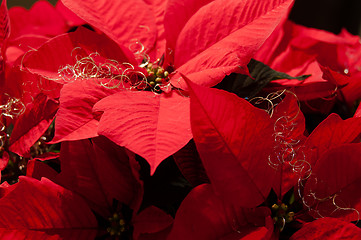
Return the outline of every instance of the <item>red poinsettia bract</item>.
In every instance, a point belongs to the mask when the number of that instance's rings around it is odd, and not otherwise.
[[[48,40],[53,37],[66,32],[75,24],[82,24],[83,21],[74,22],[70,24],[67,19],[75,19],[75,17],[68,14],[63,14],[63,17],[48,1],[39,1],[34,4],[31,9],[27,10],[21,7],[14,7],[8,10],[6,5],[6,1],[2,1],[0,10],[1,18],[1,48],[2,66],[0,83],[1,89],[0,93],[1,111],[0,123],[1,125],[1,143],[2,151],[10,151],[24,157],[30,157],[30,149],[34,144],[46,131],[53,120],[58,107],[58,103],[55,99],[59,97],[60,85],[52,81],[52,82],[30,73],[22,70],[20,65],[24,55],[40,46]],[[8,135],[12,135],[10,140]],[[13,129],[10,125],[14,125]]]
[[[42,182],[46,180],[47,186],[40,189],[41,182],[30,177],[21,178],[20,183],[4,188],[4,192],[0,201],[5,204],[11,204],[13,210],[0,207],[4,213],[3,222],[12,222],[12,217],[20,220],[13,222],[13,227],[9,227],[15,234],[24,231],[26,236],[32,236],[34,230],[52,234],[59,234],[62,239],[70,239],[61,234],[79,234],[77,230],[84,229],[85,233],[91,232],[92,236],[86,235],[82,239],[92,239],[96,236],[117,236],[123,239],[148,239],[146,236],[164,240],[173,219],[158,208],[151,206],[139,212],[143,194],[143,187],[138,175],[139,167],[132,156],[127,154],[124,148],[118,146],[102,136],[91,140],[83,140],[62,143],[62,150],[60,155],[61,167],[60,175],[44,163],[32,160],[31,166],[28,170],[28,175],[38,178],[44,176],[49,177],[52,181],[42,178]],[[23,211],[19,211],[14,214],[9,214],[8,211],[14,211],[30,193],[34,199],[40,199],[37,203],[32,202],[24,205],[28,214],[23,215]],[[30,225],[20,225],[29,214],[33,223],[39,222],[46,226],[37,228]],[[26,191],[15,191],[25,180],[32,182],[36,189],[25,186]],[[61,199],[68,196],[82,200],[82,208],[70,200],[64,203]],[[58,223],[66,222],[67,226],[57,225],[53,226],[55,221],[62,216]],[[18,197],[13,199],[8,198],[11,192],[16,192]],[[41,194],[50,196],[45,203],[41,199]],[[61,216],[52,221],[51,216],[55,212]],[[85,217],[87,221],[71,216],[78,214]],[[51,196],[53,189],[63,189],[58,193],[54,193],[54,197]],[[87,215],[78,212],[83,210],[88,211]],[[43,214],[35,214],[32,208],[36,208],[36,211]],[[61,204],[68,204],[60,208]],[[78,211],[71,210],[78,207]],[[91,224],[87,223],[92,220]]]
[[[73,71],[77,60],[93,56],[96,52],[102,60],[96,60],[94,67],[109,60],[114,60],[121,65],[121,79],[131,78],[130,74],[141,76],[143,86],[149,90],[140,92],[124,90],[122,83],[116,87],[101,87],[117,80],[112,77],[96,74],[78,79],[70,78],[71,82],[65,84],[61,92],[59,111],[57,115],[55,141],[74,140],[103,135],[107,137],[119,145],[124,146],[145,158],[150,163],[152,174],[160,162],[184,146],[191,138],[189,118],[189,100],[173,87],[187,88],[178,73],[181,72],[200,84],[211,86],[221,81],[224,76],[233,72],[242,72],[254,53],[272,31],[291,4],[292,0],[246,1],[225,1],[221,0],[194,2],[162,1],[147,1],[135,0],[123,2],[98,0],[82,2],[74,1],[63,1],[64,5],[89,23],[95,28],[110,37],[114,42],[102,36],[80,29],[76,32],[67,34],[51,40],[26,58],[23,63],[30,71],[59,81],[59,70],[63,67],[72,66]],[[128,52],[127,47],[136,54],[137,62]],[[80,48],[82,55],[76,55]],[[154,91],[163,93],[154,95]],[[158,76],[154,81],[153,74]],[[96,81],[89,80],[91,76]]]
[[[253,237],[253,239],[269,239],[275,231],[276,235],[295,220],[302,223],[313,218],[326,217],[333,217],[349,221],[355,221],[359,219],[361,195],[355,193],[355,189],[360,187],[360,177],[358,173],[361,168],[357,153],[361,151],[360,138],[359,119],[354,118],[343,121],[334,114],[324,121],[307,139],[303,136],[304,124],[298,124],[304,120],[297,106],[287,97],[282,101],[288,101],[283,107],[281,102],[274,110],[274,114],[271,118],[265,111],[256,108],[246,101],[232,94],[219,90],[200,87],[188,81],[191,98],[191,120],[194,139],[210,182],[194,188],[181,205],[177,213],[171,234],[169,239],[195,239],[199,238],[218,239],[245,239]],[[282,204],[285,194],[295,188],[294,197],[301,208],[293,206],[294,199]],[[275,192],[275,203],[270,203],[271,189]],[[291,115],[291,121],[278,125],[281,120],[287,119]],[[324,229],[323,235],[332,234],[330,229]],[[327,137],[329,131],[334,131],[335,136]],[[278,163],[274,158],[276,153],[282,153],[277,155]],[[329,128],[335,124],[340,128]],[[299,123],[292,126],[294,120]],[[269,224],[271,218],[273,224]]]
[[[293,75],[311,74],[311,76],[304,81],[290,80],[292,81],[278,80],[270,85],[271,89],[288,87],[293,89],[301,101],[308,101],[323,98],[332,98],[327,101],[309,102],[311,108],[328,113],[334,102],[336,94],[341,94],[337,97],[342,101],[346,101],[350,105],[359,97],[357,81],[360,77],[361,63],[359,60],[361,45],[358,36],[353,36],[344,29],[341,33],[337,35],[323,30],[315,29],[299,25],[289,20],[284,20],[282,24],[276,29],[270,37],[255,55],[255,59],[262,61],[274,69],[283,72]],[[326,111],[324,106],[329,106]]]
[[[63,239],[77,237],[80,239],[93,239],[96,235],[97,220],[86,203],[80,196],[56,184],[45,178],[40,181],[29,177],[21,177],[19,182],[10,186],[4,183],[2,184],[1,189],[0,207],[1,211],[0,230],[0,234],[2,239],[37,239],[42,236],[45,239]]]

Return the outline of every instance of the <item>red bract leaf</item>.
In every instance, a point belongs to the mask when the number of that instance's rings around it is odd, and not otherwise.
[[[75,1],[68,0],[62,0],[63,4],[80,17],[106,34],[116,42],[127,47],[136,44],[136,42],[140,42],[146,49],[152,49],[157,37],[157,29],[155,23],[155,19],[151,9],[145,1],[141,0],[130,0],[126,1],[108,0]]]
[[[359,80],[361,76],[361,72],[359,71],[360,72],[355,72],[349,79],[349,84],[343,88],[341,89],[342,95],[345,99],[346,102],[350,105],[351,105],[357,100],[361,98],[361,85]],[[361,68],[361,62],[358,67],[360,70]]]
[[[9,26],[10,28],[9,15],[6,2],[8,1],[3,0],[0,6],[0,46],[1,50],[2,50],[5,39],[6,39],[9,37],[10,31]]]
[[[11,39],[7,41],[7,45],[5,50],[6,58],[6,64],[9,70],[12,66],[16,65],[20,65],[20,64],[22,60],[22,56],[29,51],[31,51],[38,48],[43,44],[50,39],[50,38],[46,36],[37,35],[33,35],[27,34],[29,35],[24,35],[20,36],[15,39]]]
[[[26,177],[20,177],[19,182],[12,187],[0,200],[0,229],[26,230],[34,230],[43,231],[52,230],[57,231],[60,235],[64,230],[79,229],[89,229],[97,227],[97,221],[89,208],[82,198],[44,178],[40,181]]]
[[[74,13],[64,6],[64,5],[61,1],[57,1],[56,5],[55,6],[56,11],[60,13],[62,15],[66,22],[68,26],[72,27],[75,26],[80,26],[84,24],[86,24],[86,22],[80,18]]]
[[[331,149],[320,158],[312,170],[312,175],[307,181],[304,192],[304,201],[310,208],[310,213],[315,217],[338,217],[346,220],[353,221],[360,219],[361,205],[361,193],[359,190],[361,186],[361,178],[360,174],[361,170],[361,163],[359,157],[361,153],[361,143],[356,144],[345,144],[339,147]]]
[[[164,26],[166,33],[167,44],[167,48],[175,49],[177,39],[180,33],[187,22],[200,8],[214,0],[201,0],[197,1],[189,0],[185,0],[181,2],[179,1],[171,0],[167,2],[165,17],[166,21],[164,21]]]
[[[56,181],[67,188],[83,196],[88,202],[92,209],[104,216],[109,216],[112,204],[114,199],[128,205],[134,209],[139,206],[142,195],[142,187],[139,181],[133,174],[135,165],[134,160],[129,158],[124,149],[104,138],[97,138],[92,141],[88,140],[84,140],[71,142],[63,142],[61,148],[61,155],[60,157],[62,170]]]
[[[104,112],[100,120],[99,125],[98,134],[103,135],[119,145],[125,147],[146,159],[151,167],[151,174],[153,174],[160,162],[184,146],[192,137],[189,118],[189,98],[184,97],[174,90],[168,94],[164,93],[158,95],[151,92],[141,92],[123,91],[103,99],[94,106],[94,111],[100,111]]]
[[[18,98],[24,105],[33,104],[34,99],[36,98],[38,94],[42,94],[47,96],[50,98],[55,99],[59,97],[60,91],[62,85],[52,81],[41,78],[34,74],[24,71],[17,67],[13,67],[10,71],[7,72],[7,76],[1,87],[2,91],[6,93],[12,97]]]
[[[33,160],[29,160],[26,167],[26,176],[34,178],[39,180],[43,177],[47,178],[53,181],[59,173],[55,171],[55,170],[48,165],[38,160],[32,159]]]
[[[21,35],[30,34],[37,34],[45,36],[55,36],[59,34],[65,33],[67,31],[67,27],[63,18],[48,1],[43,1],[38,1],[28,10],[22,7],[14,7],[10,8],[9,13],[11,20],[11,39]]]
[[[18,230],[0,229],[0,238],[4,240],[10,240],[14,239],[21,240],[58,240],[63,239],[58,235],[52,235],[42,232],[34,230],[23,230],[25,229]]]
[[[61,240],[68,239],[87,240],[96,238],[97,230],[76,230],[78,229],[70,230],[61,230],[61,234],[56,231],[52,232],[50,229],[45,232],[34,230],[28,230],[20,229],[18,230],[0,229],[0,239],[5,240],[11,240],[15,239],[20,240]]]
[[[90,79],[85,79],[83,80],[78,80],[64,85],[61,91],[59,111],[58,109],[55,121],[55,135],[52,142],[58,142],[63,141],[84,139],[97,136],[98,120],[94,118],[92,111],[94,106],[98,101],[107,96],[119,92],[119,89],[109,89],[101,86],[99,81]]]
[[[200,157],[197,151],[195,143],[191,140],[188,144],[175,153],[173,155],[175,161],[178,167],[185,178],[194,186],[199,185],[203,183],[209,183],[209,180],[203,165]]]
[[[146,53],[148,54],[151,59],[159,59],[166,51],[166,41],[164,25],[165,22],[164,19],[165,12],[168,1],[160,0],[145,0],[143,1],[147,4],[149,9],[148,14],[153,14],[156,27],[157,31],[157,38],[154,45],[152,49],[147,49],[145,48]]]
[[[356,227],[354,224],[346,222],[333,218],[322,218],[307,224],[294,234],[290,239],[293,240],[305,240],[328,239],[338,239],[357,240],[361,238],[361,232],[360,228]]]
[[[343,120],[336,114],[332,114],[318,125],[310,135],[307,139],[305,143],[305,147],[306,161],[313,166],[316,162],[322,155],[327,150],[338,146],[344,143],[349,143],[356,142],[360,139],[361,129],[361,118],[352,118]]]
[[[5,57],[4,48],[4,44],[5,40],[9,37],[10,31],[10,24],[8,11],[6,2],[7,1],[3,0],[0,6],[0,70],[1,80],[3,81],[5,67],[5,63],[4,61]]]
[[[284,22],[282,26],[275,31],[255,56],[255,59],[259,60],[267,64],[277,71],[285,72],[289,74],[313,74],[303,82],[282,80],[273,82],[281,88],[292,87],[301,101],[325,97],[333,96],[336,90],[345,85],[345,81],[350,82],[351,78],[343,76],[339,73],[351,73],[358,72],[356,63],[359,55],[361,45],[355,38],[341,34],[337,35],[323,30],[315,29],[310,28],[296,24],[288,20]],[[319,64],[338,72],[330,72],[322,66],[320,70]],[[345,94],[347,101],[349,94]],[[354,91],[346,91],[351,94]],[[345,86],[350,90],[353,88]],[[356,96],[352,95],[351,99]]]
[[[135,154],[131,153],[126,149],[120,147],[106,138],[102,137],[99,137],[92,139],[93,146],[96,158],[96,160],[93,164],[103,188],[109,199],[116,199],[122,203],[129,206],[136,211],[139,207],[141,203],[143,195],[143,183],[140,179],[139,170],[140,172],[140,167],[138,163],[135,159]]]
[[[83,57],[88,57],[90,54],[99,53],[99,58],[105,61],[107,59],[115,60],[121,63],[126,62],[135,66],[137,65],[130,52],[126,49],[119,46],[113,41],[108,38],[104,35],[101,35],[82,27],[73,32],[61,35],[52,39],[33,52],[30,52],[24,57],[23,64],[29,71],[54,80],[63,81],[72,80],[74,79],[64,79],[59,73],[60,69],[68,65],[74,65],[79,57],[78,53]],[[99,46],[104,46],[103,48],[99,48]]]
[[[275,121],[284,119],[282,126],[286,127],[283,129],[275,129],[278,130],[284,130],[286,134],[290,134],[286,136],[288,140],[296,140],[302,138],[304,134],[305,128],[305,119],[303,113],[301,112],[297,96],[290,92],[286,92],[286,96],[275,108],[273,112],[272,117]]]
[[[234,0],[230,1],[220,0],[216,0],[205,5],[193,14],[184,25],[178,36],[174,52],[174,64],[178,71],[186,75],[191,79],[202,85],[212,86],[216,84],[226,75],[238,70],[240,72],[239,66],[245,66],[265,40],[272,32],[283,16],[287,11],[293,0],[272,0],[266,1],[262,0],[242,1]],[[172,78],[172,84],[182,88],[186,87],[180,76]],[[186,4],[183,8],[187,8]]]
[[[205,88],[194,84],[186,79],[189,87],[191,100],[191,123],[194,140],[202,160],[208,176],[214,188],[216,193],[224,199],[238,206],[247,207],[255,207],[265,200],[271,189],[275,172],[273,168],[268,165],[268,157],[273,149],[273,122],[265,111],[258,109],[243,99],[222,90]]]
[[[133,221],[134,231],[133,235],[134,239],[138,239],[142,234],[150,234],[160,232],[168,228],[172,225],[173,221],[173,218],[169,215],[167,214],[163,211],[153,206],[151,206],[142,211],[135,217]]]
[[[327,80],[332,83],[336,86],[340,88],[344,87],[345,86],[349,83],[349,79],[350,77],[344,74],[334,71],[328,67],[323,67],[325,66],[320,65],[321,71],[322,69],[323,74],[322,78]]]
[[[10,143],[9,150],[16,153],[21,156],[28,155],[30,151],[30,147],[41,137],[48,128],[52,121],[54,117],[58,107],[58,103],[53,100],[49,99],[43,94],[38,94],[32,103],[28,105],[24,113],[17,120],[11,135],[10,139]]]
[[[273,134],[275,143],[274,152],[271,154],[269,159],[270,163],[275,169],[277,173],[273,186],[274,190],[279,197],[279,200],[287,192],[297,183],[299,176],[295,170],[293,165],[297,165],[297,156],[302,154],[302,148],[300,148],[304,140],[305,123],[305,119],[299,107],[298,100],[296,96],[291,93],[286,92],[286,96],[276,107],[273,112],[272,117],[275,121],[273,128],[275,134]]]
[[[5,150],[2,154],[1,158],[0,159],[0,171],[3,170],[4,170],[8,163],[9,159],[9,155]]]
[[[2,156],[0,158],[0,182],[1,180],[1,171],[4,170],[7,165],[9,160],[9,156],[8,152],[4,151],[2,154]]]
[[[227,213],[222,201],[213,191],[211,185],[207,184],[202,184],[193,189],[183,201],[177,212],[171,233],[168,238],[170,240],[187,239],[192,240],[205,239],[209,240],[228,239],[262,239],[271,234],[272,234],[273,226],[272,221],[270,218],[265,221],[268,215],[263,215],[263,221],[267,225],[260,226],[256,226],[246,220],[249,216],[238,214],[240,218],[236,219],[231,218]]]

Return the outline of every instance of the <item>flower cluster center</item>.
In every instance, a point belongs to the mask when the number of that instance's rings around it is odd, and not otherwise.
[[[146,69],[148,74],[146,78],[147,84],[151,89],[158,93],[162,92],[164,87],[168,86],[169,82],[169,72],[167,71],[162,67],[156,64],[150,63],[145,67]]]
[[[110,224],[110,225],[107,229],[108,233],[112,236],[120,236],[129,229],[128,228],[126,222],[120,214],[116,213],[114,213],[113,216],[108,219]]]
[[[280,231],[282,231],[287,223],[293,222],[295,213],[291,211],[290,212],[287,205],[283,203],[279,203],[281,204],[273,204],[272,209],[272,215],[275,226]]]

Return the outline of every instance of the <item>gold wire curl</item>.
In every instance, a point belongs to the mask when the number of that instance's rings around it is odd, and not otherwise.
[[[5,103],[0,105],[0,148],[4,148],[5,140],[7,135],[5,131],[6,131],[6,126],[4,122],[4,118],[9,118],[13,119],[18,117],[24,113],[26,109],[25,105],[20,99],[13,97],[6,93],[2,94],[3,99],[2,99]]]
[[[331,217],[335,212],[340,211],[351,211],[356,213],[357,217],[356,224],[359,222],[360,218],[360,213],[357,209],[350,207],[344,206],[340,206],[340,204],[344,205],[348,205],[342,201],[339,203],[336,202],[337,198],[341,192],[341,190],[339,193],[335,193],[326,197],[321,198],[316,195],[318,194],[310,189],[310,192],[305,195],[302,194],[300,189],[304,188],[302,181],[299,181],[299,195],[301,198],[303,205],[309,210],[307,211],[313,212],[317,215],[316,220],[318,218]],[[334,206],[334,209],[329,209],[333,211],[331,211],[326,215],[325,215],[319,211],[321,210],[317,208],[320,203],[325,203],[327,202]],[[319,180],[315,177],[311,180],[315,181],[315,185],[320,184]]]

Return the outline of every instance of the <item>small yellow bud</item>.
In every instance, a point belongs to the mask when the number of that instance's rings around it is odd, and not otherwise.
[[[164,71],[164,69],[158,69],[157,74],[158,77],[163,77]]]
[[[294,214],[295,216],[294,212],[289,212],[286,216],[286,222],[288,223],[294,220]]]
[[[120,219],[118,214],[116,213],[114,213],[113,216],[114,221],[118,221]]]
[[[113,229],[111,229],[110,234],[112,236],[114,236],[116,233],[117,232]]]
[[[277,211],[279,209],[279,205],[275,204],[272,205],[272,210],[275,211]]]
[[[280,207],[282,209],[280,210],[287,211],[288,207],[286,204],[282,203]]]

